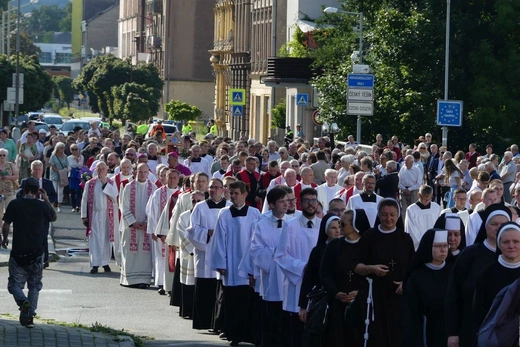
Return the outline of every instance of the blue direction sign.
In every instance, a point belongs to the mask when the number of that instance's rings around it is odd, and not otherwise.
[[[349,89],[350,88],[373,88],[374,86],[374,75],[372,74],[354,74],[350,73],[352,74],[348,74],[347,80]]]
[[[233,105],[232,108],[232,115],[238,117],[243,116],[243,106],[239,105]]]
[[[308,94],[297,94],[296,99],[297,105],[300,106],[307,106],[308,104]]]
[[[442,126],[455,126],[459,127],[462,126],[463,108],[463,102],[458,100],[437,100],[437,125]]]

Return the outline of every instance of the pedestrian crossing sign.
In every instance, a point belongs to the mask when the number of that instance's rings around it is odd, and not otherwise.
[[[232,108],[232,115],[238,117],[243,116],[243,106],[239,105],[233,105]]]
[[[297,105],[300,106],[307,106],[308,102],[308,94],[297,94],[296,99]]]
[[[245,105],[246,103],[245,97],[246,91],[245,89],[230,89],[229,92],[230,97],[230,101],[229,104],[232,105]]]

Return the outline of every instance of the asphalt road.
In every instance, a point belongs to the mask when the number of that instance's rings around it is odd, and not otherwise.
[[[40,294],[38,314],[42,319],[52,319],[62,322],[83,324],[88,326],[97,323],[116,329],[122,329],[136,335],[150,337],[154,340],[145,340],[146,346],[228,346],[229,342],[220,340],[217,336],[210,334],[206,331],[198,331],[191,329],[191,321],[178,317],[178,308],[169,306],[169,296],[159,296],[155,287],[145,290],[124,288],[119,285],[119,271],[115,263],[111,263],[112,273],[105,274],[102,270],[96,275],[91,275],[88,260],[88,253],[81,251],[68,253],[67,250],[85,250],[88,246],[78,213],[72,213],[65,205],[55,224],[55,233],[56,249],[60,257],[59,261],[51,264],[49,268],[44,270],[43,289]],[[19,315],[18,309],[7,289],[8,267],[0,267],[0,313]]]

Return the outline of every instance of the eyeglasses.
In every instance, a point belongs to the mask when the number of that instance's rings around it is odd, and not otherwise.
[[[125,153],[125,156],[131,156],[132,157],[136,155],[132,153],[131,153]]]
[[[221,189],[224,187],[218,186],[209,186],[209,189],[216,190]]]
[[[6,157],[6,155],[4,154],[0,154],[0,157]]]
[[[76,151],[79,149],[77,148],[71,148],[72,151]]]
[[[302,199],[302,201],[300,202],[307,204],[314,204],[318,203],[318,199],[314,198],[315,199]]]

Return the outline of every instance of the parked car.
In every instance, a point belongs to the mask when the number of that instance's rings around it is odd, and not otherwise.
[[[39,120],[40,118],[44,113],[43,111],[36,111],[34,112],[29,112],[28,115],[29,119],[32,120]]]
[[[74,132],[74,128],[78,126],[85,130],[90,130],[91,126],[90,120],[80,119],[70,119],[63,124],[60,130],[60,131],[66,135],[70,132]]]
[[[49,125],[55,125],[58,130],[60,130],[64,123],[63,119],[60,115],[56,114],[47,114],[47,113],[43,115],[42,121]]]

